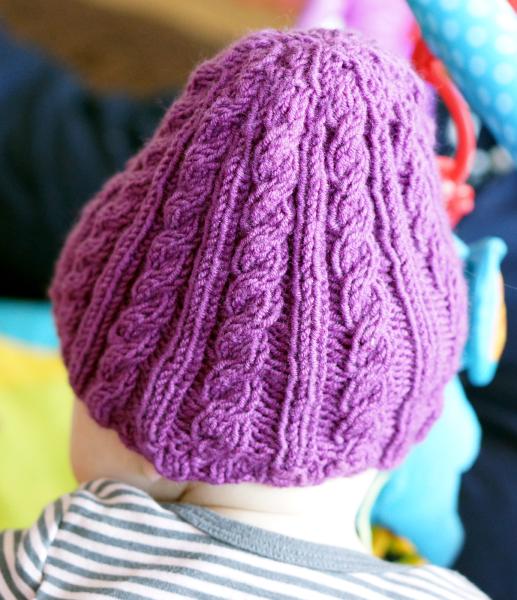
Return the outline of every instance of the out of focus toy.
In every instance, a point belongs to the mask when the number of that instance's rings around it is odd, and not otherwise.
[[[476,144],[474,127],[469,107],[448,75],[442,63],[429,51],[418,30],[414,29],[416,41],[412,59],[415,67],[421,76],[435,88],[449,111],[456,128],[458,141],[455,157],[439,156],[438,160],[442,178],[444,198],[450,222],[453,227],[466,215],[474,209],[474,190],[467,182],[475,154]]]
[[[0,491],[0,529],[26,527],[36,519],[42,506],[53,500],[59,495],[71,490],[75,485],[68,461],[67,451],[72,405],[72,393],[67,381],[67,376],[57,350],[57,340],[48,303],[39,303],[0,301],[0,454],[2,458],[0,465],[1,480]]]
[[[411,542],[405,538],[397,536],[387,529],[377,525],[373,527],[373,542],[372,546],[374,555],[388,561],[417,566],[421,565],[425,565],[427,561],[418,554],[417,550]]]
[[[458,513],[458,500],[462,474],[472,466],[478,456],[481,438],[481,429],[473,409],[468,401],[458,376],[450,382],[445,391],[443,414],[431,430],[423,443],[415,446],[401,466],[393,471],[379,495],[372,510],[371,519],[373,523],[379,524],[408,539],[415,544],[420,554],[432,563],[446,567],[453,563],[463,545],[464,533]]]
[[[395,53],[409,58],[414,45],[411,36],[414,19],[405,0],[308,0],[305,4],[297,23],[298,27],[303,28],[317,27],[338,28],[351,27],[360,31],[379,41],[383,47]]]
[[[480,116],[490,129],[499,143],[507,149],[517,162],[517,15],[512,7],[517,8],[517,1],[503,0],[407,0],[422,31],[423,35],[431,50],[445,65],[470,105]]]
[[[459,250],[465,264],[465,271],[469,286],[470,326],[469,337],[465,348],[463,365],[472,384],[482,386],[489,384],[493,378],[505,344],[507,331],[506,310],[504,299],[504,285],[500,265],[507,252],[507,246],[504,241],[496,237],[488,237],[468,246],[457,239]]]
[[[0,299],[0,335],[32,348],[48,351],[57,351],[59,344],[52,317],[50,303],[39,301],[25,301]]]

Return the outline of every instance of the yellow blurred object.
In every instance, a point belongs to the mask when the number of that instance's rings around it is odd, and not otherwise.
[[[419,555],[414,545],[407,539],[396,535],[388,529],[375,525],[372,530],[372,546],[374,555],[384,560],[392,562],[415,565],[421,565],[426,564],[426,560]]]
[[[72,392],[68,385],[65,370],[57,353],[36,350],[0,337],[0,455],[2,459],[0,466],[0,529],[27,527],[36,520],[42,508],[57,497],[74,488],[75,484],[69,465],[68,454],[68,442],[72,404]]]
[[[507,338],[507,313],[504,295],[504,281],[501,273],[499,276],[499,292],[500,298],[499,319],[497,332],[494,340],[494,344],[492,358],[495,363],[499,361],[503,352]]]

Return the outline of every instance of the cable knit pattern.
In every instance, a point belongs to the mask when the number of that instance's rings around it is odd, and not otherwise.
[[[316,484],[330,477],[350,475],[371,467],[393,468],[425,433],[440,414],[444,386],[457,370],[466,331],[466,291],[442,203],[433,150],[434,128],[426,113],[425,89],[409,66],[351,33],[317,30],[253,33],[196,69],[181,97],[171,107],[151,141],[89,202],[67,241],[56,268],[51,295],[71,385],[98,423],[116,430],[125,444],[150,460],[169,479],[229,483],[251,481],[281,486]]]

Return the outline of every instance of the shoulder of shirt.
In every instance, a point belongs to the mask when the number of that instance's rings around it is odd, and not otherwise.
[[[145,492],[128,484],[108,479],[99,479],[81,485],[77,490],[71,493],[62,504],[77,515],[94,517],[102,520],[115,512],[117,517],[145,523],[145,529],[153,527],[180,528],[210,539],[206,532],[200,531],[195,525],[183,521],[182,516],[166,510]],[[443,588],[443,593],[461,593],[463,598],[474,600],[489,600],[489,598],[460,573],[445,568],[429,565],[418,567],[402,566],[385,563],[387,572],[394,585],[404,584],[404,577],[415,577],[427,586],[437,585]],[[380,575],[383,570],[378,568],[376,572]],[[170,522],[175,519],[176,525]],[[166,522],[162,518],[166,516]],[[131,515],[126,511],[131,511]]]
[[[83,505],[95,506],[96,512],[102,512],[111,510],[115,508],[125,508],[129,510],[141,507],[160,512],[164,509],[147,493],[131,485],[121,482],[109,479],[97,479],[83,484],[73,492],[69,496],[68,504],[72,507]]]
[[[83,497],[88,496],[106,500],[107,499],[121,497],[123,496],[144,499],[153,500],[147,493],[129,484],[122,482],[106,478],[102,478],[87,482],[79,486],[75,491],[70,494],[72,500],[78,497]]]
[[[85,527],[91,529],[96,519],[104,520],[118,526],[123,526],[130,522],[140,523],[149,532],[172,527],[176,529],[181,528],[186,531],[201,533],[192,525],[183,521],[173,510],[169,510],[144,491],[125,483],[109,479],[97,479],[81,485],[78,489],[70,494],[67,521],[72,521],[77,524],[80,520]]]

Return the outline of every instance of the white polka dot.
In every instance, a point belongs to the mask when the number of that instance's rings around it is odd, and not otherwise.
[[[479,99],[483,105],[487,106],[490,104],[491,100],[491,96],[487,88],[482,86],[483,87],[478,88],[477,94]]]
[[[495,21],[499,28],[505,31],[515,33],[517,29],[513,18],[515,14],[509,5],[508,8],[509,10],[498,11],[495,16]]]
[[[472,16],[477,17],[483,17],[490,13],[490,2],[487,0],[468,0],[468,11]]]
[[[472,74],[477,77],[481,76],[485,73],[487,66],[485,58],[481,56],[477,55],[473,56],[469,62],[469,69]]]
[[[508,143],[513,144],[517,142],[517,128],[511,125],[506,125],[504,128],[503,132],[505,137]]]
[[[517,53],[517,40],[511,37],[510,35],[502,34],[496,39],[495,46],[498,52],[502,54],[512,54]]]
[[[452,59],[457,66],[461,68],[465,65],[465,59],[461,51],[457,49],[452,51]]]
[[[487,33],[485,29],[479,26],[475,26],[470,28],[467,32],[466,38],[470,46],[475,47],[480,47],[486,42],[487,38]]]
[[[496,99],[496,106],[498,110],[501,114],[507,114],[511,112],[514,107],[514,103],[513,99],[511,95],[507,93],[500,93]]]
[[[509,63],[499,63],[494,69],[494,78],[497,83],[501,85],[506,85],[512,82],[516,75],[516,71],[515,66]]]
[[[440,0],[440,4],[443,9],[448,10],[454,10],[458,8],[459,4],[459,0]]]
[[[458,37],[460,29],[459,25],[457,21],[453,19],[447,19],[443,25],[443,33],[446,39],[453,40]]]

